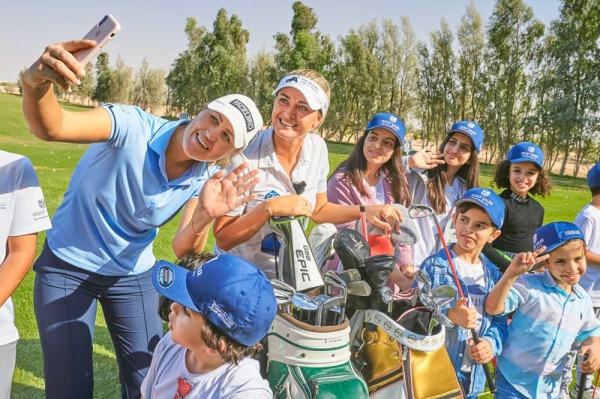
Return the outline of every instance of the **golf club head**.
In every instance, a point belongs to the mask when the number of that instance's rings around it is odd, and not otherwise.
[[[338,273],[338,276],[347,284],[361,280],[361,275],[358,269],[352,268],[353,269],[348,269],[341,271],[343,272]]]
[[[279,252],[277,268],[278,276],[281,276],[283,281],[294,287],[297,292],[309,292],[323,286],[323,281],[321,276],[320,269],[316,263],[315,258],[306,236],[303,223],[304,217],[280,217],[270,219],[269,223],[272,230],[276,233],[279,240],[282,244]]]
[[[360,280],[358,281],[351,282],[346,285],[347,293],[349,295],[368,297],[371,294],[372,290],[371,286],[365,281]]]
[[[426,217],[430,216],[434,214],[434,212],[432,208],[426,205],[420,204],[412,204],[408,209],[408,213],[410,218],[414,219],[419,218]]]
[[[442,314],[434,314],[433,317],[433,319],[437,320],[438,323],[445,326],[446,327],[450,328],[454,327],[454,323],[446,316]]]
[[[419,269],[416,273],[415,280],[416,280],[421,292],[426,295],[428,295],[431,289],[431,281],[429,277],[423,270]]]
[[[271,279],[270,282],[274,289],[277,288],[283,291],[291,292],[293,296],[296,292],[296,291],[294,287],[278,279]]]
[[[307,294],[301,293],[297,293],[292,296],[291,303],[292,309],[291,313],[294,318],[302,322],[309,323],[315,319],[317,309],[319,308],[319,305],[313,297]]]
[[[431,288],[429,292],[432,297],[437,298],[455,298],[456,294],[456,291],[452,286],[448,285],[441,285],[443,286],[439,286],[432,288]]]

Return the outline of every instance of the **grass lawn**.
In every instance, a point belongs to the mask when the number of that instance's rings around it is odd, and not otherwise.
[[[25,155],[30,158],[36,169],[51,216],[61,201],[70,177],[77,162],[88,146],[59,143],[48,143],[37,139],[29,132],[23,117],[21,107],[21,97],[7,94],[0,94],[0,119],[3,123],[0,128],[0,149]],[[30,272],[13,296],[16,310],[16,321],[21,337],[18,346],[17,365],[13,381],[12,398],[42,398],[44,383],[40,345],[33,308],[32,292],[33,288],[33,273]],[[546,209],[545,222],[561,220],[572,221],[577,213],[590,199],[585,179],[551,175],[553,187],[551,196],[539,200]],[[109,335],[100,309],[97,319],[94,346],[95,398],[119,398],[118,371]],[[156,258],[175,261],[170,244],[179,220],[175,218],[162,228],[154,245]],[[328,143],[330,154],[330,171],[346,157],[352,148],[350,144]],[[481,184],[488,187],[493,173],[493,165],[483,164],[481,170]],[[41,233],[38,240],[38,254],[45,238],[45,234]],[[211,248],[214,240],[211,234],[207,248]],[[82,107],[67,106],[71,109],[86,109]],[[483,395],[484,399],[492,395]]]

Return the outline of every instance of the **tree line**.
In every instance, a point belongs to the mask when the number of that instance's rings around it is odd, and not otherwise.
[[[317,28],[318,17],[313,9],[298,1],[294,3],[290,33],[279,32],[274,35],[275,45],[272,51],[263,50],[249,57],[246,50],[250,35],[236,15],[229,16],[225,9],[219,10],[211,31],[190,17],[184,28],[188,40],[187,47],[174,61],[168,73],[150,69],[146,61],[133,78],[133,70],[119,56],[114,70],[109,67],[107,53],[99,56],[95,68],[77,90],[85,97],[98,101],[116,101],[134,103],[146,109],[154,109],[164,103],[170,113],[187,112],[193,116],[213,98],[233,92],[244,93],[255,100],[265,119],[269,124],[273,89],[284,73],[300,68],[312,68],[322,73],[332,85],[332,103],[321,133],[325,138],[342,141],[355,139],[375,112],[395,112],[407,122],[410,136],[425,143],[439,143],[452,123],[458,120],[475,120],[484,128],[486,136],[484,144],[489,162],[504,157],[511,146],[520,141],[534,141],[544,149],[548,170],[559,164],[560,174],[564,174],[567,161],[574,153],[575,177],[583,164],[600,161],[599,105],[600,91],[600,2],[596,0],[562,0],[558,17],[547,26],[535,17],[532,9],[522,0],[497,0],[489,20],[485,23],[473,2],[467,8],[454,32],[443,18],[425,41],[418,40],[407,16],[402,17],[398,26],[388,19],[371,22],[352,29],[335,42]]]

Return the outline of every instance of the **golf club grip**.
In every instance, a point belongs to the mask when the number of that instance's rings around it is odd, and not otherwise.
[[[581,372],[580,377],[578,384],[577,399],[583,399],[585,388],[586,378],[586,374],[582,373]],[[588,357],[588,356],[587,352],[583,357],[582,361],[586,361]]]
[[[489,362],[487,363],[482,365],[486,378],[487,383],[491,393],[495,393],[497,389],[496,388],[495,380],[491,373],[489,369]],[[477,345],[480,341],[480,339],[477,332],[473,328],[471,331],[473,339],[473,340]]]

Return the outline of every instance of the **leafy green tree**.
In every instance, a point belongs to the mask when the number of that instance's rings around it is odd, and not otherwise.
[[[248,95],[254,100],[263,118],[266,125],[270,125],[270,120],[273,102],[273,97],[272,93],[276,86],[278,77],[275,68],[275,63],[273,54],[263,51],[254,54],[249,63],[249,80],[251,83],[251,88]]]
[[[120,103],[130,103],[132,95],[133,79],[133,67],[126,65],[124,58],[120,54],[117,57],[116,67],[112,73],[112,77],[110,93],[110,101]]]
[[[96,65],[96,85],[93,92],[92,100],[102,103],[111,101],[112,71],[109,65],[109,57],[108,53],[102,52],[98,55],[95,67]]]
[[[567,161],[571,152],[575,152],[575,167],[573,173],[576,177],[583,161],[587,159],[594,149],[598,139],[599,109],[598,100],[600,93],[600,51],[598,45],[600,38],[600,6],[597,0],[564,0],[558,18],[551,23],[550,32],[552,38],[548,47],[549,67],[554,72],[552,83],[554,87],[550,117],[560,126],[558,142],[562,151],[562,161],[559,173],[564,174]]]
[[[528,74],[536,55],[535,51],[544,33],[544,24],[534,17],[532,9],[521,0],[497,0],[487,31],[488,45],[486,53],[486,100],[488,104],[485,130],[486,134],[486,146],[490,146],[493,151],[497,151],[498,156],[504,158],[509,147],[521,140],[522,136],[521,130],[526,116],[531,112],[531,105],[529,95],[531,80]]]
[[[152,111],[164,104],[166,93],[165,79],[166,73],[161,69],[150,69],[149,64],[145,57],[142,62],[142,65],[135,75],[133,87],[133,103],[143,109]]]
[[[171,104],[176,110],[185,110],[193,114],[199,112],[210,99],[234,92],[246,93],[250,88],[247,78],[248,69],[246,57],[246,45],[249,39],[249,32],[242,28],[242,21],[235,15],[228,19],[226,9],[220,9],[213,25],[213,33],[208,32],[206,28],[197,26],[196,19],[188,18],[185,30],[188,37],[188,49],[179,55],[167,77],[167,84],[170,90]]]

